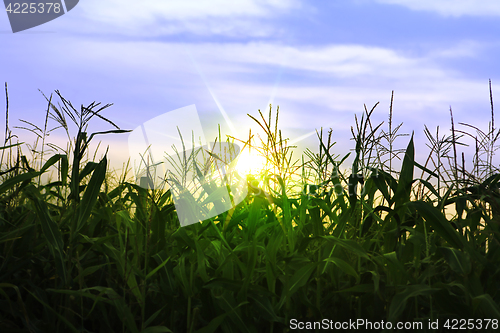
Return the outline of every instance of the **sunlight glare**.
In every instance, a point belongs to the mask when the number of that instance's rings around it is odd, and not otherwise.
[[[241,174],[248,175],[252,174],[254,175],[262,173],[265,169],[266,165],[266,158],[260,154],[255,150],[250,151],[246,149],[239,154],[237,164],[237,169]]]

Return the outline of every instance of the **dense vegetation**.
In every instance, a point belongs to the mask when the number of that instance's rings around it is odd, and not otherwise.
[[[247,142],[268,157],[268,171],[248,177],[249,193],[245,200],[232,209],[212,219],[180,228],[170,191],[150,190],[137,186],[125,171],[121,176],[110,173],[106,156],[97,162],[88,160],[88,145],[94,134],[124,133],[100,113],[110,105],[91,104],[79,110],[57,92],[61,102],[56,106],[49,97],[45,126],[41,128],[26,121],[26,129],[37,135],[37,142],[30,147],[31,157],[24,155],[8,125],[8,94],[5,142],[0,151],[0,332],[287,332],[292,320],[348,322],[359,318],[375,322],[421,321],[426,332],[429,321],[440,319],[440,331],[446,319],[500,319],[500,212],[499,171],[492,163],[499,131],[494,128],[493,101],[490,127],[486,132],[470,125],[461,125],[475,133],[455,129],[453,118],[451,135],[440,137],[438,128],[435,136],[426,128],[430,151],[426,163],[416,163],[413,138],[409,136],[406,150],[394,149],[400,126],[392,126],[392,100],[387,132],[381,125],[372,125],[370,118],[375,109],[365,111],[352,130],[355,147],[350,168],[340,168],[348,159],[334,154],[331,130],[325,137],[320,130],[318,154],[310,151],[296,164],[291,158],[291,148],[277,127],[278,116],[254,118],[268,136],[258,144],[250,138]],[[67,133],[71,144],[64,150],[46,141],[49,119],[55,120]],[[475,142],[473,167],[466,171],[464,155],[458,157],[457,147],[467,136]],[[87,126],[91,118],[107,122],[115,130],[87,135]],[[72,140],[67,117],[76,124],[78,131]],[[54,180],[42,182],[40,177],[52,171]],[[495,330],[492,322],[480,331]]]

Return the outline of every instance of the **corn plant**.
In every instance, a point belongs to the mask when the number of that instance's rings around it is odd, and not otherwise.
[[[351,153],[336,152],[332,131],[318,130],[318,150],[308,150],[300,159],[292,160],[292,149],[278,127],[278,109],[273,123],[271,108],[268,116],[252,117],[267,136],[256,142],[251,131],[248,140],[239,140],[268,157],[265,173],[253,176],[265,181],[260,183],[248,178],[249,190],[244,200],[231,209],[198,223],[181,227],[175,205],[175,189],[138,186],[126,165],[121,176],[113,175],[108,169],[106,156],[98,162],[85,160],[90,140],[97,134],[125,132],[99,113],[108,107],[94,103],[78,109],[56,92],[62,104],[57,106],[48,98],[48,119],[55,120],[66,132],[71,143],[66,151],[50,146],[45,137],[51,130],[24,121],[39,140],[30,161],[22,152],[23,143],[16,142],[7,124],[0,171],[0,330],[8,332],[239,332],[288,332],[292,320],[319,321],[325,318],[338,322],[361,318],[372,321],[423,323],[421,331],[432,331],[425,326],[429,321],[467,318],[500,320],[498,282],[500,267],[498,225],[500,208],[499,175],[492,159],[497,133],[492,119],[489,131],[472,134],[452,128],[450,136],[434,135],[425,127],[430,149],[429,158],[422,165],[415,160],[415,145],[411,135],[404,150],[394,148],[399,128],[392,125],[392,96],[388,132],[370,121],[376,107],[356,118],[352,131],[355,147]],[[462,135],[477,138],[480,149],[472,159],[480,164],[467,172],[457,150]],[[87,124],[93,118],[101,118],[116,129],[88,134]],[[193,173],[203,176],[210,170],[191,163]],[[208,149],[199,153],[213,162],[219,157]],[[67,117],[76,125],[76,137],[71,139]],[[180,167],[192,160],[181,155],[174,161]],[[52,171],[56,180],[43,182],[41,176]],[[352,154],[351,168],[342,166]]]

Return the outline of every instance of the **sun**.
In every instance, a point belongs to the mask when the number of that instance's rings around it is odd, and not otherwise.
[[[248,149],[244,149],[238,156],[236,166],[238,172],[243,175],[255,175],[263,173],[266,167],[266,158],[259,153],[253,148],[250,152]]]

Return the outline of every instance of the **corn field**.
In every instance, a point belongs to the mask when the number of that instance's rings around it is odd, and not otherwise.
[[[98,162],[89,160],[89,144],[96,135],[127,133],[101,114],[109,105],[92,104],[77,109],[59,93],[46,97],[48,104],[44,128],[26,121],[18,131],[28,130],[38,138],[29,146],[9,129],[7,84],[5,90],[7,99],[5,140],[0,149],[0,332],[129,332],[133,333],[176,332],[202,333],[219,332],[290,332],[295,322],[349,322],[360,318],[373,322],[421,322],[421,332],[446,331],[442,323],[455,319],[491,320],[490,326],[480,331],[496,331],[500,317],[500,173],[493,160],[500,131],[494,127],[493,99],[491,95],[491,121],[488,130],[454,122],[452,111],[449,136],[424,128],[427,138],[428,160],[416,162],[413,136],[399,134],[400,126],[392,125],[392,98],[388,124],[372,124],[371,117],[376,108],[365,109],[352,128],[353,150],[345,155],[336,155],[332,131],[318,130],[318,152],[308,150],[294,161],[292,150],[278,128],[278,112],[251,116],[267,135],[258,142],[251,132],[248,139],[234,138],[267,157],[267,168],[258,174],[248,175],[248,196],[232,209],[200,223],[180,227],[171,190],[146,189],[137,185],[126,169],[120,177],[110,172],[106,155]],[[465,156],[457,151],[467,137],[476,143],[471,168],[465,168]],[[68,146],[63,149],[48,142],[47,134],[56,129],[67,132]],[[87,134],[89,120],[108,123],[110,131]],[[439,320],[441,328],[429,329],[428,322]],[[402,140],[406,140],[404,150],[393,148]],[[322,331],[318,327],[304,328],[300,332]],[[70,122],[79,130],[71,134]],[[50,174],[48,182],[41,177]],[[51,121],[57,126],[49,130]]]

